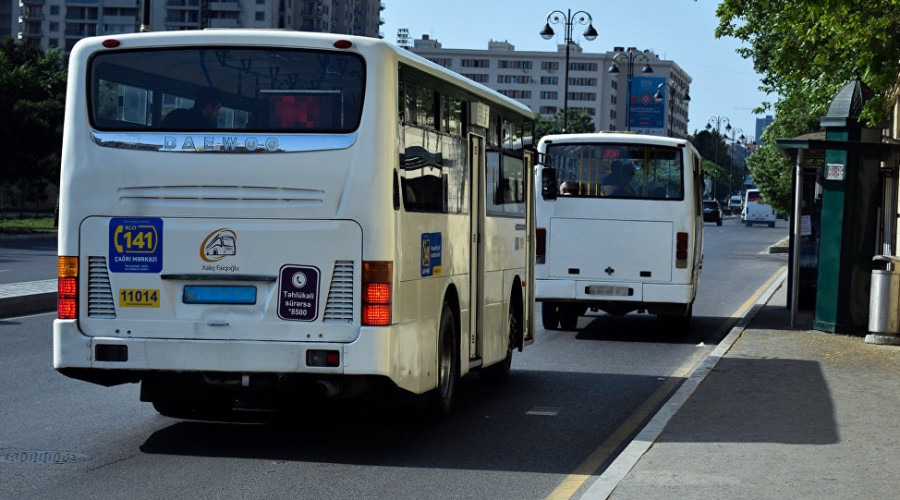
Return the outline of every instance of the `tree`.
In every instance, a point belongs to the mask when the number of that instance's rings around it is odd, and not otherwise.
[[[7,190],[12,189],[24,196],[19,202],[38,202],[44,197],[43,191],[39,187],[58,182],[66,83],[66,62],[61,52],[53,50],[45,54],[38,49],[26,44],[16,44],[10,38],[0,43],[0,113],[5,119],[0,122],[0,150],[5,151],[0,160],[0,182]]]
[[[539,114],[535,114],[535,132],[534,145],[545,135],[558,134],[563,134],[563,110],[558,110],[556,114],[551,118],[546,118]],[[570,108],[568,111],[568,124],[566,133],[577,133],[594,132],[596,131],[594,123],[591,117],[583,110]]]
[[[866,103],[862,116],[870,126],[876,126],[886,117],[887,105],[896,86],[900,65],[900,0],[796,0],[789,2],[778,0],[722,0],[717,10],[720,23],[716,30],[716,37],[730,36],[745,42],[747,46],[737,50],[743,57],[752,59],[756,71],[763,75],[761,90],[779,97],[775,104],[763,103],[756,111],[775,109],[775,119],[760,139],[761,145],[747,161],[751,172],[764,197],[778,210],[786,211],[790,203],[791,165],[782,158],[775,145],[775,139],[792,137],[819,130],[819,120],[840,88],[857,77],[874,92],[874,97]]]
[[[730,147],[724,137],[716,130],[696,132],[688,139],[696,148],[704,160],[702,164],[705,179],[710,181],[709,193],[704,193],[710,197],[724,198],[739,190],[743,183],[742,169],[735,166],[732,162]]]

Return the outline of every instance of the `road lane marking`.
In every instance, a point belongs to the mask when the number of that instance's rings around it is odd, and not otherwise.
[[[584,484],[612,455],[615,450],[621,447],[628,437],[636,432],[641,423],[647,420],[654,411],[659,408],[681,382],[688,379],[700,365],[709,360],[712,354],[690,359],[681,366],[643,403],[594,451],[547,496],[547,500],[570,500]],[[783,266],[770,278],[746,301],[731,316],[739,318],[753,307],[763,294],[769,293],[767,300],[774,292],[773,283],[785,274],[786,266]],[[622,478],[644,453],[642,452],[634,458],[634,462],[627,467],[622,474]],[[659,427],[657,436],[668,421],[667,417]],[[739,321],[742,330],[748,321]],[[678,408],[672,408],[668,410],[673,414]],[[713,353],[720,352],[718,347]],[[618,484],[618,479],[613,481]]]

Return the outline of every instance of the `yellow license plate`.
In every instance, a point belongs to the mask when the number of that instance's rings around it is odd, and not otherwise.
[[[118,303],[119,307],[158,308],[159,308],[160,300],[159,301],[160,291],[157,289],[120,289],[118,293]]]

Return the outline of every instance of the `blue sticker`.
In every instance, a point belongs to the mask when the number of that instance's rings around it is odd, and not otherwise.
[[[313,321],[317,318],[318,308],[319,278],[320,274],[318,268],[310,266],[286,265],[281,268],[279,275],[278,316],[283,320],[302,321]]]
[[[109,249],[108,268],[112,272],[161,273],[163,260],[162,250],[163,220],[159,218],[111,218],[109,225]]]
[[[421,238],[421,277],[432,276],[437,276],[441,275],[442,255],[442,236],[440,232],[434,233],[422,233]]]

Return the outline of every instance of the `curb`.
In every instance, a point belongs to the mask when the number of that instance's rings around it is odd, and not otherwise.
[[[751,308],[735,325],[719,344],[686,378],[679,389],[663,404],[660,409],[607,468],[579,498],[584,499],[607,499],[614,491],[619,484],[638,463],[645,453],[651,448],[670,420],[687,401],[720,360],[731,348],[761,309],[765,306],[774,294],[785,282],[788,272],[784,270],[774,280]]]
[[[48,292],[2,298],[0,298],[0,319],[54,311],[57,307],[57,292]]]

